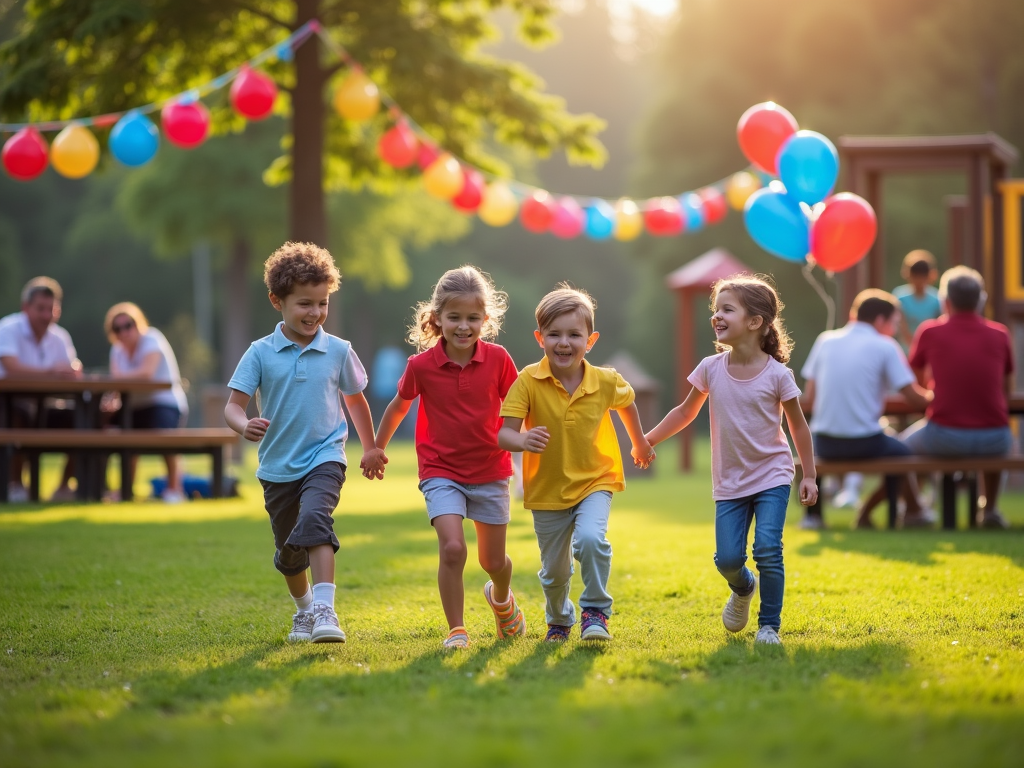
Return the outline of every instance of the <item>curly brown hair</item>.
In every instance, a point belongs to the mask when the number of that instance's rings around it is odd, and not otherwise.
[[[264,270],[264,282],[270,292],[282,300],[294,291],[297,284],[314,285],[327,284],[330,292],[337,291],[341,282],[341,276],[330,253],[325,249],[311,243],[293,242],[286,242],[267,259]]]

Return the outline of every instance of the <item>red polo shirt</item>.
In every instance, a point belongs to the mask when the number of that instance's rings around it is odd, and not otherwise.
[[[909,364],[916,370],[930,367],[934,400],[926,415],[933,422],[941,426],[974,429],[1000,427],[1008,424],[1008,405],[1005,392],[1005,379],[1014,369],[1010,338],[1006,326],[988,320],[973,312],[960,312],[921,324],[914,338]]]
[[[416,445],[420,480],[440,476],[465,484],[480,484],[506,479],[513,475],[510,453],[497,447],[497,434],[504,420],[499,415],[502,402],[518,374],[510,355],[502,346],[478,340],[471,360],[464,368],[449,359],[444,350],[446,343],[442,337],[435,346],[409,358],[406,369],[398,385],[398,395],[407,401],[421,396],[416,427]]]

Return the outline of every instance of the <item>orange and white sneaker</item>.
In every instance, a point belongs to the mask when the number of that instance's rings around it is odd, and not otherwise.
[[[493,582],[489,581],[484,586],[483,593],[495,616],[497,633],[500,638],[504,639],[516,636],[525,635],[526,631],[526,623],[525,618],[516,601],[510,588],[508,601],[504,604],[500,604],[493,600],[492,595]]]
[[[442,643],[442,648],[447,649],[462,649],[467,648],[470,644],[467,629],[463,626],[459,626],[451,629],[447,637]]]

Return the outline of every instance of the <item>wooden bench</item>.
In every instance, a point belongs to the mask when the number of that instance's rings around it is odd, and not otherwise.
[[[42,453],[61,452],[97,459],[108,454],[118,454],[121,462],[121,501],[132,500],[132,491],[129,474],[131,456],[143,454],[205,454],[211,457],[213,470],[212,495],[219,498],[223,491],[224,449],[237,443],[239,435],[229,428],[182,428],[178,429],[96,430],[53,429],[0,429],[0,502],[7,502],[7,480],[14,451],[19,451],[28,455],[30,466],[30,497],[34,502],[39,500],[39,459]],[[101,488],[87,487],[96,483],[86,481],[80,487],[79,498],[98,498]],[[84,466],[79,478],[98,477],[99,473],[89,472]]]
[[[929,474],[942,473],[942,524],[944,529],[956,529],[956,475],[961,473],[966,476],[969,496],[968,525],[974,527],[977,510],[977,473],[1024,470],[1024,454],[988,457],[942,457],[910,456],[855,460],[816,460],[817,479],[820,487],[820,479],[826,475],[838,475],[854,472],[869,474],[888,475]],[[896,527],[899,493],[890,488],[888,500],[888,523],[890,528]],[[811,515],[822,515],[821,497],[819,492],[818,502],[806,511]],[[800,466],[798,458],[795,463]]]

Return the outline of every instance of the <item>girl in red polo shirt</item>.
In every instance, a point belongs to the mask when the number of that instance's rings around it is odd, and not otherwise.
[[[490,577],[482,591],[495,616],[499,638],[525,634],[526,623],[511,590],[512,563],[505,551],[506,530],[510,517],[509,479],[513,473],[510,454],[497,446],[497,434],[502,422],[498,411],[518,372],[508,352],[501,346],[484,340],[497,337],[507,305],[507,294],[496,289],[489,277],[472,265],[446,271],[434,287],[431,298],[418,305],[408,339],[419,352],[409,358],[396,395],[384,412],[376,437],[376,446],[384,450],[416,397],[420,397],[415,436],[420,484],[430,521],[437,533],[439,548],[438,586],[449,632],[442,645],[446,648],[466,648],[470,641],[464,622],[463,570],[468,556],[462,520],[472,519],[477,531],[479,563]]]

